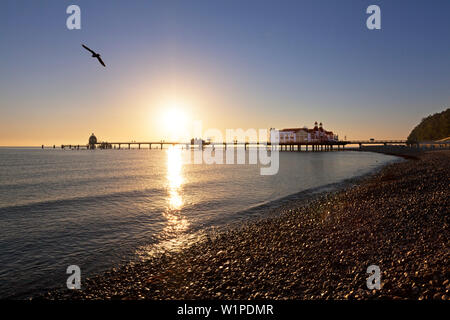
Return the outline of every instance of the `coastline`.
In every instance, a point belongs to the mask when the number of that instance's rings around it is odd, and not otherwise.
[[[213,238],[196,244],[180,252],[169,253],[145,262],[125,266],[85,280],[81,291],[53,290],[39,298],[50,299],[306,299],[371,299],[376,298],[399,299],[449,299],[448,240],[448,191],[450,151],[436,151],[414,155],[411,160],[389,164],[368,177],[364,177],[354,185],[320,195],[310,201],[280,207],[277,215],[259,219],[219,233]],[[382,290],[369,291],[366,286],[367,267],[373,264],[380,265]]]
[[[258,205],[235,213],[232,218],[237,221],[228,222],[226,226],[214,227],[214,232],[222,230],[226,231],[230,229],[240,228],[243,223],[252,223],[262,219],[266,219],[272,217],[277,217],[283,212],[299,206],[306,207],[311,203],[320,199],[326,195],[335,193],[352,187],[362,182],[381,171],[385,167],[391,164],[396,163],[410,159],[418,159],[410,155],[405,157],[401,154],[387,154],[396,157],[383,164],[364,173],[336,182],[311,188],[270,201]],[[371,151],[362,150],[353,152],[369,152]]]

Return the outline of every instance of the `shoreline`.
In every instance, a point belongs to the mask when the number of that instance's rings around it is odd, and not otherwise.
[[[430,298],[447,300],[449,295],[448,244],[448,217],[444,213],[448,205],[448,191],[442,187],[449,178],[448,164],[450,159],[450,151],[434,151],[415,155],[416,160],[411,160],[391,163],[366,177],[359,178],[357,184],[326,193],[303,203],[284,205],[275,209],[279,214],[262,218],[246,223],[239,227],[219,232],[216,237],[193,245],[184,251],[171,253],[143,262],[112,269],[103,274],[84,280],[82,291],[53,290],[38,298],[51,299],[298,299],[371,299],[376,298],[399,299],[425,299]],[[366,288],[366,268],[373,263],[379,265],[382,273],[382,290],[371,291]],[[423,175],[418,185],[410,184],[417,174]],[[422,198],[417,192],[424,189],[424,184],[430,189]],[[432,224],[426,227],[426,221],[431,218]],[[428,169],[436,170],[436,174],[429,174]],[[387,192],[392,190],[396,193],[394,197]],[[427,206],[420,205],[425,198]],[[432,218],[422,211],[431,212]],[[436,183],[427,184],[427,179]]]
[[[351,187],[363,182],[367,179],[381,171],[384,168],[389,165],[411,159],[417,159],[417,157],[411,156],[406,156],[394,154],[386,154],[397,157],[377,167],[372,169],[368,172],[339,181],[311,188],[292,194],[237,212],[233,215],[245,215],[246,217],[241,220],[230,223],[224,226],[214,227],[214,230],[226,230],[240,228],[242,224],[257,222],[258,220],[262,220],[279,216],[283,211],[291,209],[291,206],[299,206],[306,207],[310,203],[316,201],[329,194],[333,194]],[[247,217],[253,213],[251,212],[256,212],[255,217]],[[351,151],[354,152],[372,152],[363,150],[364,151]]]

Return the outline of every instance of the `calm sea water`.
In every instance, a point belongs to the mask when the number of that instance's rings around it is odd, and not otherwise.
[[[396,158],[380,154],[359,152],[281,153],[279,174],[272,176],[261,176],[258,165],[205,165],[183,164],[183,158],[189,151],[173,150],[118,150],[74,151],[9,148],[0,148],[0,297],[27,297],[38,293],[47,288],[65,286],[67,265],[80,265],[83,278],[129,261],[142,260],[162,250],[171,250],[194,241],[206,231],[265,213],[257,208],[263,204],[275,204],[286,196],[365,174]]]

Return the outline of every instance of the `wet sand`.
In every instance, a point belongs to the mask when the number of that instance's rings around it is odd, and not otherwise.
[[[111,270],[101,275],[82,281],[82,290],[52,290],[40,298],[49,299],[296,299],[431,299],[448,300],[450,296],[449,240],[450,174],[450,150],[420,153],[414,156],[408,154],[409,160],[389,165],[376,174],[365,178],[355,186],[323,195],[307,204],[301,202],[285,207],[275,216],[247,223],[241,227],[231,229],[182,251],[165,255],[148,261]],[[367,267],[374,264],[379,266],[381,271],[381,290],[369,290],[366,285]]]

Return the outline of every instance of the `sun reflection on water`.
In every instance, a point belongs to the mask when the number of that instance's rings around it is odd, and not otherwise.
[[[167,192],[166,201],[167,205],[162,214],[166,221],[161,232],[156,235],[157,242],[139,247],[136,252],[142,261],[168,251],[180,250],[199,239],[200,234],[190,234],[186,232],[190,224],[182,212],[184,202],[182,194],[184,181],[183,170],[183,157],[182,150],[177,147],[171,147],[166,150],[167,158],[167,169],[165,177],[165,187]]]
[[[179,233],[186,230],[190,224],[187,220],[180,212],[184,203],[181,193],[184,180],[183,175],[183,161],[181,151],[178,147],[170,147],[167,151],[167,183],[168,199],[167,197],[168,206],[164,213],[164,217],[167,219],[168,223],[164,230],[165,234],[175,236]]]

